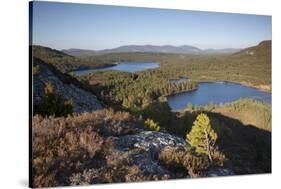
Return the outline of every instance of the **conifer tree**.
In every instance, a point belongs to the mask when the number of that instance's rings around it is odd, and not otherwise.
[[[45,95],[42,100],[38,108],[38,113],[44,116],[54,115],[55,116],[66,116],[71,113],[72,113],[72,101],[70,100],[66,100],[61,93],[56,93],[56,90],[54,85],[50,83],[47,83],[44,90],[45,91]]]
[[[150,130],[155,131],[159,131],[160,130],[160,126],[155,122],[151,119],[147,118],[149,119],[146,119],[145,124]]]
[[[210,121],[207,115],[203,113],[202,113],[200,114],[199,114],[194,122],[191,130],[187,135],[186,139],[188,143],[192,146],[196,148],[196,152],[199,153],[208,155],[210,161],[212,162],[212,156],[215,151],[215,144],[217,139],[217,135],[215,131],[213,130],[211,126]]]

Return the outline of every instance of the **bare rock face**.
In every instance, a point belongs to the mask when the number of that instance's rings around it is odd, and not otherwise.
[[[116,149],[121,150],[119,151],[129,152],[130,156],[133,160],[134,164],[138,166],[144,175],[157,175],[162,177],[173,178],[174,174],[160,165],[157,158],[161,150],[169,148],[183,148],[189,145],[185,140],[179,137],[165,133],[153,131],[142,131],[138,133],[133,135],[129,135],[113,138],[116,145]],[[207,177],[224,176],[234,175],[234,172],[232,170],[224,168],[214,168],[209,170],[206,174]],[[136,149],[141,150],[143,151],[136,151]],[[189,178],[188,174],[186,178]]]
[[[188,144],[182,138],[165,133],[153,131],[142,131],[133,135],[129,135],[113,138],[116,145],[116,149],[121,150],[119,151],[129,152],[131,158],[134,164],[138,166],[142,172],[143,175],[156,175],[169,178],[172,174],[167,170],[160,165],[157,159],[159,153],[162,149],[167,148],[183,148]]]
[[[47,83],[49,83],[53,84],[55,88],[57,93],[63,94],[63,96],[67,99],[68,99],[72,100],[73,108],[73,112],[89,112],[97,110],[102,109],[102,105],[101,104],[97,99],[95,95],[90,92],[83,89],[70,82],[68,83],[65,82],[61,80],[60,76],[51,69],[51,66],[44,63],[40,61],[35,61],[34,65],[35,64],[40,66],[39,67],[40,71],[37,77],[34,81],[34,87],[33,91],[34,95],[34,102],[35,104],[39,102],[41,102],[40,101],[44,95],[44,89]]]
[[[147,175],[156,175],[159,177],[170,177],[171,173],[160,165],[156,158],[154,157],[152,153],[144,151],[142,153],[133,151],[130,151],[129,154],[130,154],[130,158],[133,160],[133,164],[138,166],[140,170],[142,175],[146,176]]]
[[[212,169],[208,171],[207,176],[208,177],[224,176],[229,176],[234,175],[234,172],[232,170],[224,168],[215,168],[217,169]]]
[[[183,147],[187,145],[187,144],[184,139],[181,138],[176,136],[171,135],[167,133],[158,132],[154,131],[144,131],[134,135],[128,135],[121,137],[119,137],[116,141],[119,147],[123,148],[124,149],[129,149],[138,148],[143,149],[146,151],[150,151],[152,152],[159,151],[166,147]]]

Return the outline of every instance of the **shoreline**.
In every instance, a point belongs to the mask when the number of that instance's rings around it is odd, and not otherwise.
[[[168,103],[168,97],[170,96],[174,96],[178,94],[191,92],[196,91],[200,86],[198,85],[205,83],[230,83],[240,85],[245,87],[249,87],[260,91],[263,92],[269,93],[271,96],[272,94],[271,90],[267,91],[268,90],[262,90],[261,88],[255,87],[255,86],[243,83],[235,82],[231,81],[219,80],[214,81],[210,80],[192,80],[197,83],[197,87],[193,89],[185,91],[181,91],[176,93],[164,96],[167,100]],[[185,111],[185,107],[184,109],[175,110],[171,110],[171,112],[176,112],[174,113],[181,112]],[[226,102],[228,103],[223,103],[226,104],[231,102]]]
[[[229,83],[238,84],[246,87],[250,87],[258,90],[264,92],[271,93],[272,95],[272,89],[266,89],[262,87],[261,87],[245,82],[232,81],[226,80],[192,80],[194,81],[198,83],[198,84],[203,83],[209,83],[222,82]]]
[[[192,80],[198,84],[198,86],[193,89],[189,90],[186,90],[174,93],[169,95],[165,95],[164,97],[173,96],[181,93],[190,92],[196,91],[199,87],[200,84],[203,83],[228,83],[237,84],[245,87],[249,87],[260,91],[272,94],[271,90],[264,90],[261,88],[257,87],[253,85],[242,83],[230,81],[222,80],[213,81],[211,80]]]
[[[226,82],[230,83],[239,84],[243,86],[248,87],[254,88],[258,90],[272,94],[272,85],[269,84],[269,85],[264,84],[256,85],[243,81],[239,82],[240,81],[221,80],[208,80],[196,79],[192,79],[192,78],[187,76],[184,76],[179,78],[179,79],[184,78],[189,79],[193,81],[198,83],[198,84],[202,83],[206,83],[211,82],[209,83],[216,82]],[[93,66],[83,67],[69,71],[68,73],[70,74],[75,72],[77,71],[81,71],[93,69],[100,69],[112,67],[117,65],[121,63],[116,61],[112,63],[99,66]],[[180,93],[194,91],[194,89],[191,90],[178,92],[173,94],[167,95],[164,97],[168,96],[173,95]],[[142,62],[150,62],[148,61],[139,61]],[[158,62],[154,62],[159,64],[161,64]],[[178,80],[176,79],[170,79],[173,80]],[[127,61],[123,61],[121,62],[125,62]]]
[[[101,69],[105,68],[112,67],[119,64],[119,62],[116,62],[112,63],[99,66],[93,66],[92,68],[92,66],[77,68],[79,69],[74,69],[66,73],[72,73],[77,71],[81,71],[95,69]]]
[[[93,66],[82,67],[77,69],[73,69],[73,70],[66,72],[70,74],[75,72],[78,71],[82,71],[95,69],[99,70],[97,69],[101,69],[113,67],[121,63],[128,62],[130,61],[116,61],[112,63],[99,66],[95,66],[91,67]],[[160,67],[160,63],[159,62],[143,61],[135,61],[133,62],[148,63],[157,63]]]
[[[198,90],[198,86],[193,89],[181,91],[167,95],[166,95],[162,97],[168,98],[166,97],[172,96],[183,93],[192,92]],[[158,96],[158,98],[159,98],[159,97]]]

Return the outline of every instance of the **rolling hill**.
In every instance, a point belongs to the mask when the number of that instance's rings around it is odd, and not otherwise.
[[[166,45],[162,46],[150,45],[127,45],[125,46],[121,46],[116,48],[100,50],[98,51],[86,49],[73,49],[75,48],[67,49],[63,49],[62,52],[74,56],[90,56],[102,54],[115,53],[132,52],[130,53],[137,52],[141,52],[146,53],[150,52],[159,53],[182,54],[192,55],[211,54],[231,54],[236,52],[240,50],[240,49],[229,48],[223,49],[208,49],[204,50],[193,46],[185,45],[180,46]]]
[[[72,70],[88,68],[93,67],[98,67],[110,65],[113,62],[107,60],[99,59],[95,57],[95,60],[90,57],[78,57],[67,54],[65,52],[59,51],[58,50],[47,47],[36,45],[34,45],[30,47],[32,51],[34,57],[43,61],[46,63],[51,64],[53,65],[63,73],[72,71]]]
[[[257,56],[261,57],[262,56],[271,57],[271,53],[272,41],[270,40],[267,40],[260,42],[258,45],[247,48],[240,51],[234,54],[235,55],[244,55]]]

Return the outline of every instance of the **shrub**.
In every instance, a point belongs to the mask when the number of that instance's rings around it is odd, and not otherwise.
[[[160,180],[167,179],[169,176],[161,176],[154,174],[143,174],[139,166],[135,165],[132,161],[129,152],[122,152],[114,150],[111,150],[105,157],[106,164],[104,166],[94,169],[86,169],[78,173],[74,173],[69,177],[70,185],[84,185],[96,183],[107,183],[126,182],[130,182],[154,180]]]
[[[167,129],[172,121],[173,115],[169,106],[168,103],[156,101],[154,102],[153,102],[149,105],[146,107],[140,112],[144,119],[148,119],[147,118],[154,120],[153,121],[158,123],[162,127]]]
[[[115,153],[114,145],[111,137],[104,137],[106,136],[127,134],[129,132],[134,132],[134,129],[138,127],[137,123],[131,115],[125,112],[116,112],[107,109],[94,112],[70,115],[66,117],[53,117],[55,116],[43,117],[40,115],[33,116],[32,125],[32,159],[33,187],[46,187],[55,186],[100,183],[115,181],[122,181],[142,179],[141,174],[138,173],[138,169],[132,165],[127,153]]]
[[[55,86],[50,83],[48,83],[45,87],[45,95],[40,103],[39,102],[38,108],[35,109],[35,113],[38,113],[44,116],[46,116],[53,115],[57,117],[61,116],[65,116],[71,113],[72,113],[72,101],[70,100],[65,100],[62,94],[56,93]]]
[[[70,183],[70,185],[74,186],[77,185],[86,185],[93,184],[95,180],[96,177],[98,177],[98,170],[96,169],[85,169],[83,172],[75,173],[71,175],[69,179]]]
[[[129,182],[155,180],[161,180],[169,178],[165,175],[163,176],[157,174],[153,174],[143,173],[140,168],[139,165],[135,165],[135,161],[134,163],[132,159],[132,154],[137,153],[142,153],[142,149],[136,149],[136,151],[132,152],[133,151],[129,152],[118,151],[114,150],[106,157],[107,167],[106,169],[102,168],[101,171],[101,178],[106,179],[103,181],[112,183],[113,182]]]
[[[224,153],[223,153],[216,149],[213,154],[212,157],[214,166],[215,165],[220,166],[224,166],[224,162],[226,161],[226,157],[225,157]]]
[[[106,139],[99,135],[94,130],[94,126],[78,127],[76,127],[69,122],[71,118],[54,118],[52,117],[43,119],[36,116],[33,121],[32,146],[32,150],[33,154],[32,159],[33,177],[34,181],[33,183],[34,187],[45,187],[65,185],[70,184],[68,179],[72,173],[83,171],[87,167],[91,168],[97,164],[102,165],[100,158],[95,156],[100,152],[104,152],[111,147],[111,143],[110,138]]]
[[[40,73],[40,69],[39,65],[34,66],[32,67],[32,71],[33,75],[38,75]]]
[[[162,150],[159,156],[159,159],[162,164],[174,172],[180,172],[185,171],[189,176],[193,177],[197,177],[205,175],[210,165],[207,156],[203,154],[199,155],[185,149],[177,149],[165,148],[167,149]]]
[[[96,152],[100,151],[103,146],[104,142],[105,142],[104,139],[95,132],[94,133],[91,129],[87,129],[80,134],[79,141],[80,146],[88,151],[91,157],[93,157],[96,153]]]
[[[145,124],[150,130],[155,131],[159,131],[160,130],[160,126],[151,119],[147,118],[149,119],[146,119]]]

